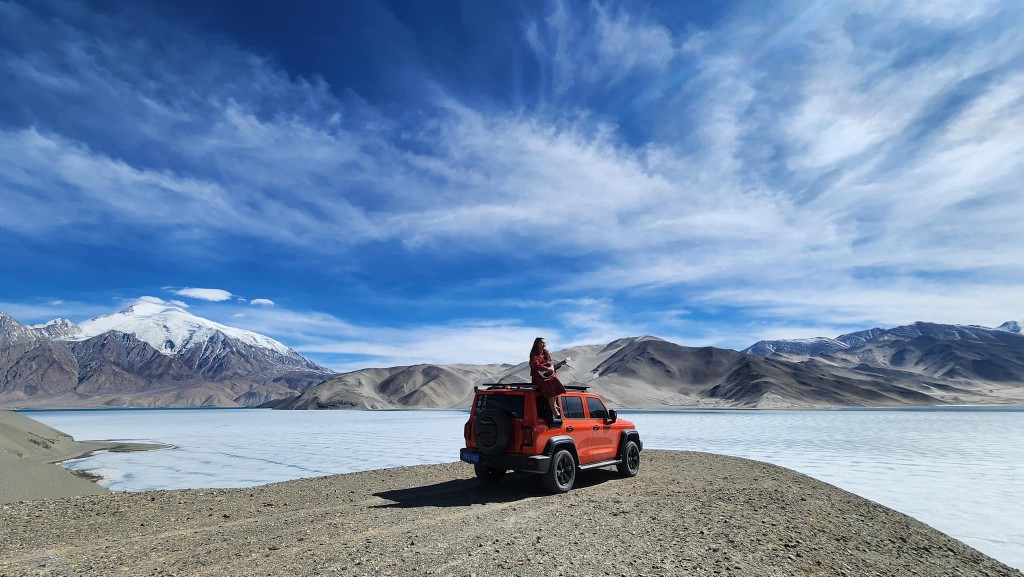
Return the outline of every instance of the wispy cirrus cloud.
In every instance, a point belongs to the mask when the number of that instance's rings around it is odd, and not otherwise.
[[[588,4],[559,1],[550,4],[552,9],[542,18],[529,21],[525,29],[525,39],[549,77],[550,89],[555,97],[565,96],[574,86],[599,84],[615,85],[636,71],[663,72],[680,50],[680,42],[668,27],[630,12],[614,3],[592,2]]]
[[[560,322],[577,327],[557,332],[568,343],[627,332],[714,335],[693,318],[683,325],[657,318],[656,311],[699,307],[734,310],[751,321],[810,327],[952,317],[951,291],[979,299],[961,310],[960,322],[986,322],[1015,304],[1009,296],[1024,280],[1024,203],[1018,193],[1024,152],[1021,7],[1005,3],[785,3],[769,16],[741,4],[699,24],[664,18],[663,8],[615,3],[552,2],[524,12],[519,41],[537,65],[536,105],[484,100],[417,67],[404,91],[418,96],[411,109],[366,100],[341,85],[291,72],[275,61],[227,41],[149,19],[56,6],[60,19],[18,4],[0,3],[4,77],[17,80],[0,97],[0,232],[46,244],[68,232],[69,241],[111,246],[143,233],[156,240],[137,251],[242,260],[221,247],[244,246],[246,255],[287,267],[298,254],[331,285],[340,262],[364,268],[362,280],[421,262],[425,279],[442,265],[458,273],[405,298],[409,302],[453,286],[482,292],[463,329],[486,343],[473,358],[514,346],[495,335],[505,329],[517,338]],[[306,329],[290,334],[282,306],[246,308],[284,338],[337,352],[337,342],[364,343],[350,350],[424,350],[428,342],[343,322],[339,311],[290,319]],[[481,311],[509,295],[482,291],[512,283],[538,301],[586,302],[590,305],[548,319],[535,312],[488,326]],[[438,319],[408,333],[424,335],[446,324]],[[484,272],[458,263],[482,255]],[[556,274],[543,268],[555,260],[568,265]]]

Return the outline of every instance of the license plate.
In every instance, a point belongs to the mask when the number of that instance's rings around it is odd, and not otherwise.
[[[480,462],[480,454],[475,452],[463,450],[460,453],[460,457],[462,461],[475,464]]]

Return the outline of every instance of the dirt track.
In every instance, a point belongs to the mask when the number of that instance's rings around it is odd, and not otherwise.
[[[644,451],[640,476],[623,480],[611,469],[580,474],[577,488],[564,495],[544,495],[535,477],[511,474],[500,485],[483,487],[472,477],[472,468],[458,463],[385,470],[304,480],[246,489],[121,493],[0,506],[0,576],[57,575],[276,575],[726,575],[749,576],[838,575],[1022,575],[1016,571],[908,517],[805,476],[767,464],[706,454]]]

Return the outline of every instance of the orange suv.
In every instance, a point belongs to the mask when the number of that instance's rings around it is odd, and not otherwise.
[[[587,392],[587,386],[566,385],[567,392],[559,397],[562,419],[553,419],[549,404],[535,387],[529,384],[500,384],[477,388],[469,419],[464,427],[466,447],[460,450],[460,460],[474,465],[476,476],[484,483],[499,483],[508,470],[539,474],[546,489],[557,494],[572,489],[577,471],[615,465],[622,476],[631,477],[638,473],[643,445],[633,423],[617,417],[615,410],[608,410],[600,396]]]

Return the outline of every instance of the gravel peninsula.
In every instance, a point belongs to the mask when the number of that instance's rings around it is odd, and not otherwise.
[[[90,479],[75,474],[55,464],[85,456],[98,451],[136,451],[168,448],[168,445],[133,443],[114,441],[76,441],[69,435],[13,411],[0,410],[0,503],[82,495],[102,494],[108,491]]]
[[[494,486],[480,486],[468,465],[457,463],[398,468],[299,480],[250,488],[113,493],[0,505],[0,576],[224,576],[499,575],[548,576],[731,575],[739,577],[812,575],[859,576],[1022,576],[1017,571],[905,515],[793,471],[760,462],[701,453],[646,450],[638,477],[623,480],[612,469],[581,473],[577,488],[557,496],[543,493],[535,477],[515,474]]]

